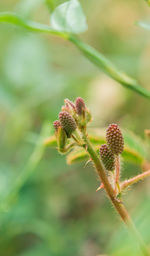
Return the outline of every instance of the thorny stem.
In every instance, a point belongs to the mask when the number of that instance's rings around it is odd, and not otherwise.
[[[110,200],[123,221],[136,239],[138,240],[139,244],[144,256],[150,256],[150,253],[147,248],[143,240],[138,232],[127,211],[124,205],[121,201],[116,198],[115,193],[111,185],[108,180],[107,176],[103,167],[98,156],[88,138],[86,134],[87,133],[83,133],[83,139],[85,142],[86,146],[84,146],[93,162],[97,171],[102,183],[104,184],[104,187]]]
[[[121,183],[121,187],[120,185],[121,191],[125,189],[129,186],[134,184],[141,180],[142,180],[147,177],[150,176],[150,170],[146,171],[145,172],[140,174],[136,176]]]

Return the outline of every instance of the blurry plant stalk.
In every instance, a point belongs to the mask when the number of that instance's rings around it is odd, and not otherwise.
[[[111,124],[108,128],[106,132],[106,139],[108,146],[106,144],[104,148],[109,150],[109,155],[111,156],[114,154],[115,164],[115,173],[112,169],[111,171],[113,175],[111,175],[112,183],[107,174],[107,170],[105,168],[105,163],[101,162],[100,157],[97,153],[89,139],[88,134],[86,129],[87,125],[92,119],[91,115],[89,111],[86,107],[84,101],[79,96],[74,103],[67,99],[65,100],[65,104],[62,108],[62,110],[59,114],[59,122],[58,120],[54,122],[55,133],[57,140],[58,151],[61,153],[67,153],[71,149],[75,147],[82,147],[88,152],[89,156],[93,163],[96,169],[102,183],[100,188],[104,188],[109,198],[123,221],[127,226],[133,235],[138,241],[142,252],[146,256],[150,255],[150,253],[140,235],[136,229],[122,201],[119,199],[121,195],[121,191],[127,187],[149,176],[150,176],[150,171],[143,173],[123,182],[120,185],[120,158],[119,154],[123,152],[124,145],[122,133],[119,127],[115,124]],[[110,153],[112,151],[112,155]],[[113,160],[113,158],[110,159]]]

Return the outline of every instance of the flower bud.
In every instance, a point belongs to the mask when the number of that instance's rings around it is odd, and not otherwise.
[[[77,97],[79,98],[76,98],[75,105],[77,114],[80,115],[85,115],[85,111],[86,109],[84,101],[81,97]]]
[[[56,135],[57,139],[58,151],[62,153],[65,152],[65,148],[67,141],[67,137],[66,133],[61,126],[60,126],[57,131],[57,137]]]
[[[61,125],[59,120],[57,120],[53,122],[53,125],[56,132],[58,131],[58,129]]]
[[[59,113],[59,117],[60,123],[62,127],[65,131],[68,137],[70,137],[72,133],[77,127],[75,120],[73,118],[68,112],[64,111]]]
[[[113,171],[115,168],[115,157],[113,153],[111,151],[106,144],[102,144],[104,145],[101,145],[100,150],[100,156],[103,164],[106,170],[111,171]]]
[[[64,112],[64,111],[70,113],[70,111],[69,107],[65,105],[64,107],[64,104],[61,108],[61,111]]]
[[[75,109],[75,104],[71,101],[69,99],[65,99],[64,101],[66,105],[67,106],[73,109],[74,111]]]
[[[124,141],[122,133],[118,125],[116,124],[110,124],[108,128],[107,127],[106,136],[106,140],[109,147],[113,154],[117,155],[122,153],[124,148]]]

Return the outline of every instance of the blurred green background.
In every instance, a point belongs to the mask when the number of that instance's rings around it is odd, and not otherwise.
[[[65,98],[73,100],[78,96],[83,97],[91,110],[93,117],[92,127],[105,127],[111,122],[117,122],[126,130],[130,130],[144,138],[144,129],[149,128],[149,101],[131,91],[127,90],[102,73],[84,57],[80,53],[73,45],[59,38],[43,34],[30,33],[20,28],[6,24],[0,24],[0,255],[5,256],[85,256],[108,255],[120,256],[129,255],[140,255],[135,241],[130,237],[102,191],[96,193],[99,182],[90,164],[84,169],[84,163],[67,166],[64,156],[59,155],[56,150],[48,148],[44,151],[41,143],[44,137],[53,133],[52,122],[56,119]],[[150,33],[134,24],[139,20],[150,20],[150,10],[144,0],[91,0],[82,0],[81,3],[86,15],[89,28],[87,32],[81,35],[82,39],[103,53],[114,63],[123,70],[140,81],[144,87],[150,90],[150,74],[149,70],[150,62]],[[138,228],[146,241],[150,246],[150,192],[149,179],[137,185],[131,190],[126,193],[125,202]],[[49,1],[39,0],[0,0],[0,11],[14,11],[25,17],[42,23],[49,24],[49,18],[50,8]],[[123,162],[122,169],[126,177],[131,176],[139,171],[139,166]]]

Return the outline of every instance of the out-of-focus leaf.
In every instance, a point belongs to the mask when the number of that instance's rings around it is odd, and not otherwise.
[[[138,25],[143,28],[150,31],[150,23],[142,22],[144,21],[141,21],[137,22]]]
[[[131,151],[131,153],[134,152],[138,153],[139,156],[140,154],[142,159],[143,157],[143,159],[147,157],[147,151],[148,153],[147,144],[141,138],[130,131],[126,130],[123,130],[123,135],[126,148],[128,148],[129,149],[126,151]],[[104,129],[100,130],[101,129],[92,129],[89,133],[89,138],[92,143],[96,145],[97,144],[107,143],[106,142]]]
[[[66,1],[64,0],[45,0],[46,3],[50,11],[54,11],[54,10],[56,7]]]
[[[56,137],[54,136],[50,136],[52,137],[49,137],[44,140],[44,144],[45,146],[56,147],[57,145]]]
[[[89,157],[87,152],[85,150],[81,150],[82,149],[78,150],[75,150],[68,154],[67,159],[67,164],[71,164],[76,163],[82,161],[86,161],[88,158]]]
[[[92,134],[90,135],[89,133],[89,138],[92,144],[100,144],[105,143],[105,141],[104,137],[100,136],[92,135]],[[57,146],[56,136],[55,138],[55,136],[51,136],[51,137],[46,138],[44,142],[45,147],[46,146],[53,147]]]
[[[77,0],[71,0],[69,1],[64,3],[58,6],[55,10],[51,16],[51,24],[52,28],[57,29],[55,30],[66,32],[70,32],[76,34],[86,31],[87,29],[86,19],[79,1]]]
[[[91,142],[91,143],[97,145],[95,144],[100,144],[100,145],[106,142],[105,137],[102,135],[96,136],[98,135],[90,134],[89,132],[89,138]]]
[[[141,165],[143,163],[144,159],[139,153],[127,147],[125,147],[124,152],[122,154],[123,159],[126,161],[134,163]],[[70,164],[76,163],[82,161],[86,161],[88,158],[89,157],[87,152],[84,150],[78,149],[80,150],[75,150],[68,154],[67,159],[67,163]],[[98,154],[100,146],[101,145],[98,145],[94,147]]]
[[[128,131],[124,131],[123,134],[125,142],[125,147],[122,156],[124,160],[129,162],[134,163],[141,165],[144,161],[146,159],[147,153],[147,147],[143,140],[142,139]],[[94,146],[98,153],[101,144],[106,143],[105,137],[104,135],[104,131],[102,130],[93,129],[93,130],[89,132],[89,138],[91,142]],[[74,150],[68,154],[67,159],[67,164],[71,164],[82,161],[86,161],[88,159],[88,155],[86,151],[81,149],[76,149]],[[51,136],[44,141],[44,146],[56,147],[56,140],[55,136]]]

